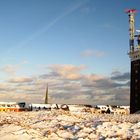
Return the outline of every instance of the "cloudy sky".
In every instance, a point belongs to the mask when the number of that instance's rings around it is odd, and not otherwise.
[[[0,3],[0,75],[0,101],[23,101],[43,104],[47,82],[49,87],[49,103],[69,103],[100,104],[129,105],[129,84],[130,62],[127,53],[129,49],[128,38],[129,40],[128,25],[128,16],[124,12],[125,9],[130,8],[135,8],[139,10],[140,1],[138,0],[87,0],[1,0]],[[135,27],[139,30],[140,13],[138,12],[135,17]]]

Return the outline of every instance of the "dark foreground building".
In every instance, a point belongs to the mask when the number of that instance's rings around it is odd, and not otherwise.
[[[131,114],[137,112],[139,109],[140,111],[140,37],[139,30],[137,35],[134,35],[134,15],[136,11],[135,9],[132,9],[127,11],[129,18],[129,37],[130,49],[129,54],[128,52],[130,58],[131,64],[131,71],[130,88],[130,112]],[[134,45],[134,40],[135,36],[137,38],[137,42],[138,42],[135,48]]]
[[[138,44],[137,48],[135,48],[133,52],[129,53],[129,55],[131,59],[131,77],[130,92],[130,113],[134,113],[139,110],[140,110],[140,44]],[[140,42],[140,35],[139,38],[138,36],[139,40],[138,41]]]

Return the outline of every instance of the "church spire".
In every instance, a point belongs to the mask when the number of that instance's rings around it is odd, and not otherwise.
[[[47,82],[46,93],[45,100],[45,104],[48,104],[48,84]]]

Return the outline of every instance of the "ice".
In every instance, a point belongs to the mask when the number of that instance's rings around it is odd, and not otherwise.
[[[0,139],[5,140],[40,140],[95,140],[110,140],[133,139],[140,139],[140,116],[139,114],[133,115],[124,115],[102,114],[94,114],[87,112],[86,113],[81,111],[76,112],[76,111],[72,112],[70,111],[56,110],[52,110],[50,111],[46,111],[18,112],[1,112],[0,119]]]

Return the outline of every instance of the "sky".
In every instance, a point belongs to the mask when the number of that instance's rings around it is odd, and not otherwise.
[[[14,101],[18,102],[23,101],[30,103],[44,103],[46,87],[48,83],[49,93],[49,103],[88,104],[94,105],[99,104],[129,105],[129,99],[130,93],[129,89],[130,83],[130,62],[129,57],[127,54],[129,50],[129,31],[128,16],[124,11],[127,9],[136,8],[138,11],[135,16],[135,28],[140,29],[139,25],[140,14],[139,10],[140,0],[109,0],[105,1],[101,0],[1,0],[0,3],[0,75],[0,101]]]

